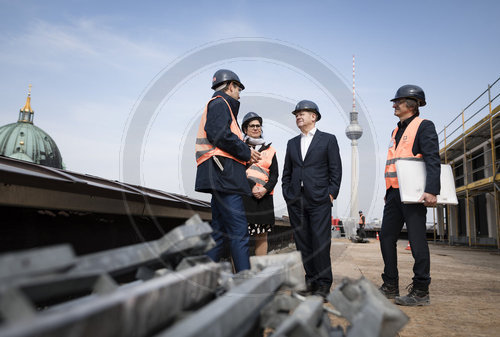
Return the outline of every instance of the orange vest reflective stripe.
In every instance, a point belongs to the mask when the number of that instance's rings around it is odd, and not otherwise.
[[[207,137],[205,129],[206,122],[207,118],[207,114],[208,104],[213,100],[217,98],[222,98],[227,105],[229,109],[231,115],[232,121],[230,127],[231,132],[235,134],[239,139],[243,141],[242,133],[235,119],[230,106],[228,102],[221,96],[216,96],[211,99],[206,105],[203,112],[198,131],[196,141],[195,147],[196,161],[198,166],[205,161],[214,156],[221,156],[229,158],[234,160],[246,166],[246,162],[238,159],[233,156],[210,143]]]
[[[261,159],[257,163],[253,164],[246,170],[247,178],[255,182],[259,186],[263,186],[269,181],[270,169],[269,169],[272,163],[272,159],[277,151],[271,146],[269,148],[261,152]],[[274,190],[269,193],[273,196]]]
[[[399,127],[395,128],[392,134],[391,141],[388,152],[385,170],[385,175],[386,189],[392,188],[399,188],[395,163],[399,159],[403,158],[407,159],[422,160],[422,154],[413,155],[412,149],[419,126],[424,119],[419,117],[415,117],[406,128],[396,149],[396,144],[395,137]]]

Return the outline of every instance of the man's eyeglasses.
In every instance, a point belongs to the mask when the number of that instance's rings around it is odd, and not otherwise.
[[[236,82],[232,82],[233,86],[235,86],[240,93],[243,89],[236,83]]]
[[[257,124],[251,124],[253,125],[248,125],[248,128],[256,128],[257,129],[261,128],[261,125]]]

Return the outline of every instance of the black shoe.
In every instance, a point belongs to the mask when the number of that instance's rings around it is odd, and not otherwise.
[[[328,295],[329,295],[331,286],[329,285],[319,285],[317,289],[313,294],[313,295],[322,297],[324,302],[325,302],[326,304]]]
[[[314,294],[317,290],[318,289],[318,285],[316,284],[307,284],[307,288],[305,290],[301,290],[297,291],[297,295],[298,294],[302,296],[310,296]]]
[[[387,298],[389,299],[393,299],[399,296],[399,288],[398,284],[394,284],[386,283],[384,282],[382,286],[379,289],[382,294]]]
[[[399,305],[408,306],[424,306],[430,304],[430,300],[429,291],[424,289],[417,289],[414,284],[410,284],[407,288],[409,291],[408,295],[399,297],[399,296],[395,298],[395,303]]]

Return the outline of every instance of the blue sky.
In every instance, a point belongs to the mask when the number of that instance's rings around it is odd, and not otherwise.
[[[32,84],[32,106],[35,111],[35,124],[49,133],[57,142],[68,170],[123,181],[121,154],[124,139],[138,104],[155,82],[187,56],[219,43],[255,39],[286,45],[305,53],[325,64],[345,85],[347,91],[351,85],[352,55],[356,54],[356,90],[359,107],[367,113],[363,128],[372,130],[372,137],[359,143],[361,156],[375,153],[376,161],[363,164],[363,169],[375,172],[376,186],[360,186],[360,207],[370,218],[381,217],[383,200],[383,164],[390,133],[397,121],[389,101],[399,86],[410,83],[420,85],[427,95],[428,105],[422,109],[422,116],[435,121],[438,132],[466,106],[500,76],[500,24],[498,18],[500,4],[496,1],[424,1],[414,2],[392,1],[309,1],[305,2],[277,1],[191,1],[189,7],[183,1],[122,1],[118,2],[76,1],[0,1],[0,125],[15,122],[20,108],[24,105],[28,84]],[[140,181],[129,181],[151,187],[201,198],[206,196],[194,193],[186,181],[195,178],[179,163],[191,154],[186,139],[211,93],[209,86],[213,72],[222,66],[237,71],[247,88],[241,96],[274,98],[292,105],[303,98],[316,100],[325,118],[318,123],[318,129],[337,134],[344,162],[344,177],[336,211],[341,216],[347,216],[350,185],[350,144],[345,136],[346,112],[310,74],[279,60],[253,57],[225,60],[221,54],[220,61],[194,70],[166,97],[154,113],[142,142],[140,161]],[[284,108],[283,119],[273,117],[282,112],[257,111],[264,116],[266,137],[277,147],[281,168],[287,139],[298,133],[291,125],[293,118]],[[252,102],[242,100],[240,119],[250,108]],[[277,215],[285,212],[277,187]]]

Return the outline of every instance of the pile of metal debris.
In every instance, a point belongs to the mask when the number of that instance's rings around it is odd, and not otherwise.
[[[251,258],[252,269],[233,275],[229,262],[214,263],[203,254],[214,246],[209,224],[195,215],[183,225],[174,229],[158,240],[76,257],[69,245],[62,245],[0,255],[0,336],[249,336],[394,336],[408,322],[408,317],[378,292],[374,285],[365,279],[353,280],[345,279],[329,296],[327,305],[320,296],[300,297],[295,291],[304,288],[304,273],[299,251]],[[346,318],[351,324],[345,330],[340,326],[332,327],[329,313]]]

